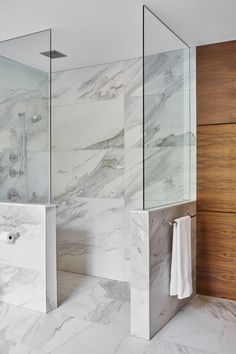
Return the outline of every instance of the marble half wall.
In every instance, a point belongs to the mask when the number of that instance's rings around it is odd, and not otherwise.
[[[163,327],[171,317],[184,306],[190,299],[178,300],[176,296],[170,296],[169,293],[172,246],[172,235],[173,229],[171,225],[163,224],[163,220],[171,221],[188,213],[192,215],[196,215],[196,202],[194,201],[160,208],[143,211],[131,211],[130,216],[131,256],[131,335],[142,338],[149,339]],[[192,262],[194,293],[196,286],[196,216],[191,219],[192,231]]]
[[[56,207],[36,204],[24,204],[0,203],[0,301],[18,305],[45,313],[57,308],[56,242]],[[12,243],[7,242],[4,235],[5,232],[14,234],[19,232],[19,237]]]

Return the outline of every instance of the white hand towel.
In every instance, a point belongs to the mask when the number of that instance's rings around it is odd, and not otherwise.
[[[173,236],[172,253],[171,272],[170,291],[170,295],[173,296],[177,295],[179,299],[188,298],[192,293],[192,268],[191,245],[191,216],[186,216],[175,220],[173,227]]]

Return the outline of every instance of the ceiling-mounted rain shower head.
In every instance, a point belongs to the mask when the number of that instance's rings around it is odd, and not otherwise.
[[[68,56],[56,50],[50,50],[52,51],[41,52],[40,54],[50,58],[52,59],[56,59],[65,57]]]

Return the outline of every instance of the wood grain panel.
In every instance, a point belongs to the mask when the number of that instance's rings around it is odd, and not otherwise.
[[[197,188],[198,210],[220,211],[227,212],[236,212],[236,124],[228,124],[224,125],[218,125],[198,126],[197,133]]]
[[[227,42],[197,47],[197,136],[197,196],[198,200],[197,237],[197,292],[202,294],[236,300],[236,41]]]
[[[205,212],[198,212],[197,239],[197,292],[202,294],[236,300],[236,216],[235,214],[212,212]]]
[[[232,122],[236,122],[236,41],[229,41],[231,42],[226,42],[208,45],[197,47],[197,118],[198,124],[208,124]]]

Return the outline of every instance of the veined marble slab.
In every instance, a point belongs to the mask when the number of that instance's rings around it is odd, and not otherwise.
[[[176,203],[180,200],[189,199],[190,181],[190,171],[189,166],[185,166],[186,157],[184,152],[189,153],[189,147],[184,148],[182,146],[165,147],[145,148],[145,155],[144,167],[145,175],[145,207],[149,208],[166,204]]]
[[[55,106],[89,102],[120,98],[123,94],[123,67],[124,65],[122,61],[108,64],[97,65],[89,67],[78,68],[73,70],[64,71],[53,73],[52,77],[53,105]]]
[[[9,201],[7,193],[10,188],[16,188],[19,195],[11,202],[26,202],[33,201],[39,203],[47,203],[49,196],[48,182],[49,178],[49,170],[44,168],[45,164],[49,165],[49,95],[48,76],[47,74],[8,59],[0,57],[0,73],[1,77],[0,88],[0,197],[1,201]],[[43,118],[36,124],[34,124],[30,133],[27,138],[28,168],[28,176],[19,174],[19,170],[21,169],[23,144],[22,139],[22,127],[20,123],[19,113],[25,113],[25,127],[27,132],[31,121],[31,117],[35,115],[39,115]],[[16,154],[16,161],[9,161],[10,154]],[[10,176],[10,169],[16,170],[16,176]],[[43,169],[43,175],[40,173]]]
[[[136,58],[131,60],[60,72],[53,74],[53,99],[52,136],[53,150],[52,159],[53,201],[57,203],[58,265],[61,270],[77,272],[127,281],[130,275],[130,242],[127,225],[129,210],[143,207],[143,105],[142,58]],[[189,85],[194,93],[194,67],[195,53],[191,51],[191,82],[189,82],[188,59],[189,51],[179,51],[155,55],[145,59],[145,98],[146,102],[145,119],[145,208],[189,199],[195,189],[194,167],[195,169],[195,117],[193,113],[190,121],[188,104],[189,96]]]
[[[124,95],[123,91],[124,77],[124,62],[119,62],[57,73],[53,74],[53,92],[52,143],[53,147],[52,164],[53,184],[52,188],[53,200],[58,205],[57,212],[57,233],[58,265],[59,269],[120,280],[128,280],[130,272],[129,243],[125,233],[127,222],[125,211],[125,185],[124,166],[125,162],[124,143]]]
[[[124,280],[128,281],[130,272],[129,251],[130,247],[126,232],[124,200],[118,199],[74,198],[69,201],[65,200],[61,200],[57,210],[57,241],[58,263],[59,269],[65,269],[73,272],[93,275],[98,276],[102,273],[105,278]]]
[[[15,233],[19,232],[20,236],[13,243],[9,243],[4,240],[0,240],[0,301],[22,306],[42,312],[47,312],[57,307],[56,264],[56,233],[55,206],[24,204],[0,203],[0,232],[5,232]]]
[[[66,151],[52,152],[52,173],[57,182],[53,184],[53,194],[54,198],[57,202],[63,199],[67,200],[75,197],[88,198],[120,199],[124,198],[124,151],[121,149],[102,149],[98,150],[88,150]]]
[[[142,58],[134,58],[136,59],[131,59],[124,62],[124,94],[126,98],[131,97],[137,97],[137,96],[141,97],[143,94],[143,84],[142,69],[143,65]]]
[[[59,151],[75,151],[79,149],[92,149],[123,148],[124,144],[124,106],[123,99],[117,99],[115,100],[111,100],[92,102],[82,104],[59,106],[53,107],[52,112],[52,145],[54,150]]]
[[[138,96],[139,97],[129,97],[125,95],[124,103],[125,127],[125,132],[124,136],[125,140],[125,149],[134,148],[142,148],[143,144],[143,112],[142,97]]]
[[[139,148],[129,148],[125,150],[125,189],[124,194],[125,192],[125,197],[126,205],[129,205],[130,200],[135,200],[139,201],[139,205],[135,208],[143,208],[143,149]]]
[[[131,335],[142,338],[149,339],[160,330],[173,315],[189,301],[191,297],[183,300],[179,300],[175,297],[169,295],[170,274],[171,262],[172,238],[173,228],[167,224],[163,224],[163,220],[171,221],[188,213],[191,215],[196,215],[196,202],[194,201],[143,211],[132,211],[130,217],[131,249]],[[196,271],[196,216],[192,220],[192,258],[193,280],[194,296],[195,291]]]

